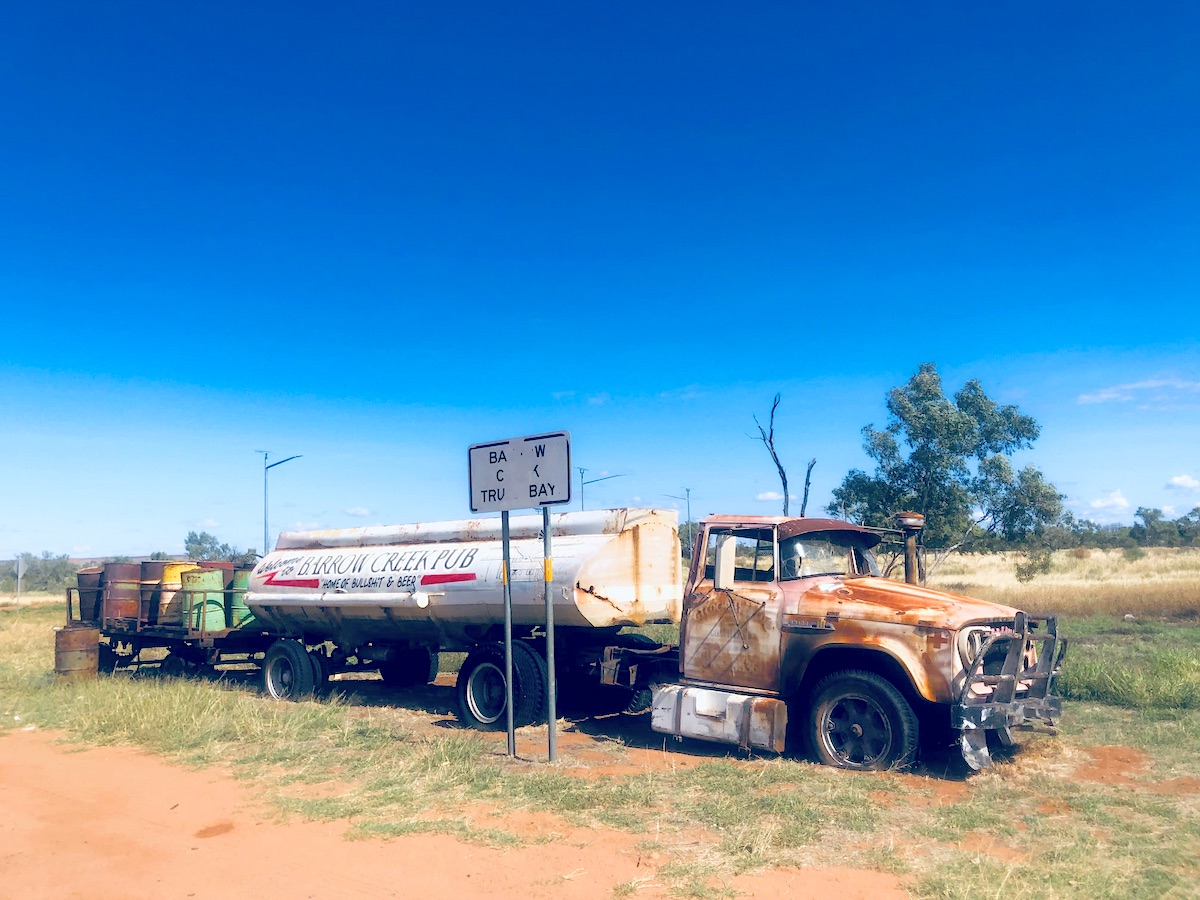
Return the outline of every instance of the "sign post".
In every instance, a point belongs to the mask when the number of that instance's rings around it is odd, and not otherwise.
[[[21,583],[23,575],[27,572],[28,562],[23,556],[18,556],[14,566],[14,572],[16,576],[16,597],[19,602],[21,590]]]
[[[564,431],[471,445],[469,449],[470,507],[474,513],[500,511],[503,554],[502,582],[503,586],[507,741],[509,756],[515,756],[515,734],[513,714],[512,607],[509,510],[541,507],[543,512],[544,590],[547,641],[546,648],[548,675],[547,708],[549,761],[556,761],[556,684],[552,581],[553,576],[550,519],[550,505],[569,503],[571,490],[570,465],[570,435]]]

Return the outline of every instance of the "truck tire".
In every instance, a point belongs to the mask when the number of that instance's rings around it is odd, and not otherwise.
[[[303,644],[299,640],[281,639],[271,645],[264,658],[262,669],[262,684],[264,693],[276,700],[298,700],[312,696],[315,680],[312,660]]]
[[[311,650],[308,654],[311,664],[313,672],[313,692],[319,694],[327,688],[329,674],[327,657],[323,653]]]
[[[159,677],[175,678],[185,677],[191,672],[192,667],[184,657],[172,651],[159,663],[158,673]]]
[[[466,725],[477,730],[492,731],[506,729],[504,669],[505,665],[504,646],[498,642],[477,648],[469,655],[460,669],[456,687],[459,719]],[[513,670],[514,728],[544,722],[548,679],[546,662],[532,648],[521,642],[513,642]]]
[[[908,767],[914,762],[918,745],[919,731],[918,721],[910,705],[897,688],[878,674],[861,670],[846,670],[831,673],[819,681],[812,692],[805,721],[809,748],[814,758],[823,764],[851,770],[879,770]]]
[[[117,654],[110,644],[101,641],[98,648],[98,670],[100,673],[113,674],[118,666],[118,658]]]
[[[438,673],[439,654],[425,648],[403,650],[396,658],[379,664],[379,672],[385,683],[392,687],[400,688],[431,683]]]

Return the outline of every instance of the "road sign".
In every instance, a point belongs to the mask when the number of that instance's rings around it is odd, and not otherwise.
[[[14,573],[19,579],[27,572],[28,566],[28,561],[23,557],[21,557],[16,560],[14,567]]]
[[[570,455],[570,436],[568,432],[556,432],[472,445],[469,449],[470,495],[470,509],[476,513],[543,507],[569,502],[571,498]]]

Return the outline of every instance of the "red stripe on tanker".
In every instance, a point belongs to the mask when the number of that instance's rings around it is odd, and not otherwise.
[[[470,581],[474,581],[477,577],[475,573],[460,573],[462,574],[426,575],[422,576],[420,580],[421,585],[432,585],[461,582]]]

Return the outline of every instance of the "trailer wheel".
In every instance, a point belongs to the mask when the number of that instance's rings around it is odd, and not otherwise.
[[[320,693],[326,688],[329,674],[327,658],[322,652],[308,652],[313,674],[313,689],[314,693]]]
[[[482,646],[469,655],[460,670],[456,688],[459,717],[463,723],[478,730],[503,730],[506,726],[505,703],[505,657],[503,644],[495,643]],[[532,648],[520,642],[513,642],[513,670],[514,728],[543,722],[548,685],[547,664]]]
[[[158,675],[161,677],[168,677],[172,678],[183,677],[190,673],[191,665],[181,656],[172,651],[159,663]]]
[[[399,688],[431,683],[437,675],[439,662],[439,655],[437,651],[431,651],[426,648],[417,648],[404,651],[396,659],[379,663],[379,672],[384,682],[390,686]]]
[[[264,659],[262,670],[263,691],[269,696],[278,700],[298,700],[311,696],[314,689],[314,673],[311,658],[303,644],[299,640],[279,639],[269,648]]]
[[[872,672],[857,670],[833,672],[818,683],[812,693],[806,719],[806,731],[811,752],[817,760],[827,765],[854,770],[878,770],[907,767],[914,761],[918,744],[918,722],[912,708],[899,691],[887,680]]]
[[[98,652],[98,671],[107,674],[112,674],[116,669],[118,665],[118,656],[115,650],[108,643],[100,642]]]

